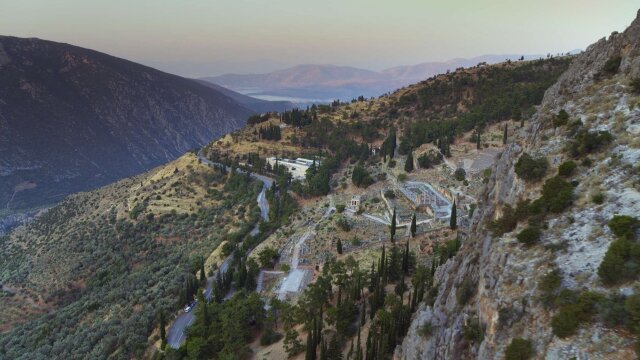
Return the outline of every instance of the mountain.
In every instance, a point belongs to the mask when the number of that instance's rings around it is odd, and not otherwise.
[[[637,247],[640,234],[640,110],[640,15],[623,33],[615,32],[590,46],[546,92],[537,112],[512,138],[491,168],[486,187],[478,199],[480,205],[473,215],[469,238],[457,254],[438,269],[434,281],[437,286],[430,301],[420,306],[404,341],[396,350],[395,358],[408,360],[430,358],[545,358],[550,359],[583,358],[636,359],[640,348],[638,337],[640,319],[637,314],[639,276]],[[425,338],[423,328],[434,329]]]
[[[169,74],[99,52],[70,45],[37,39],[2,36],[0,40],[0,207],[5,213],[54,203],[71,193],[97,187],[140,172],[174,159],[189,150],[207,143],[213,139],[244,125],[247,118],[254,112],[219,91],[192,80]]]
[[[264,74],[228,74],[211,77],[206,77],[202,79],[245,94],[264,99],[291,99],[299,102],[312,101],[329,102],[335,99],[348,101],[361,95],[367,97],[377,96],[404,86],[424,80],[434,75],[439,74],[462,67],[470,67],[482,62],[490,64],[501,62],[510,59],[514,60],[518,59],[523,55],[486,55],[468,59],[454,59],[442,62],[429,62],[407,66],[400,66],[383,70],[379,72],[345,66],[327,65],[301,65]],[[527,55],[525,59],[533,59],[542,57],[537,55]]]
[[[263,113],[275,111],[280,112],[292,109],[296,106],[288,101],[267,101],[245,95],[208,81],[204,80],[195,80],[200,83],[217,91],[227,96],[242,105],[257,113]]]

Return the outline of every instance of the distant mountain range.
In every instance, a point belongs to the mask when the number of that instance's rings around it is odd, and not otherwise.
[[[309,102],[318,101],[327,102],[335,99],[348,100],[362,95],[366,97],[377,96],[404,86],[424,80],[432,76],[461,67],[470,67],[482,62],[490,64],[504,61],[510,59],[515,61],[523,56],[514,54],[487,55],[466,59],[461,58],[440,62],[428,62],[415,65],[401,66],[386,69],[379,72],[352,67],[331,65],[300,65],[286,69],[264,74],[228,74],[210,77],[205,77],[201,79],[250,96],[267,100],[286,100],[296,102]],[[524,55],[525,60],[539,58],[542,55]]]
[[[102,53],[66,44],[37,39],[0,36],[0,219],[9,213],[57,202],[68,194],[97,187],[141,172],[174,159],[188,151],[244,125],[248,117],[253,113],[286,108],[286,103],[271,104],[196,81],[173,75]]]

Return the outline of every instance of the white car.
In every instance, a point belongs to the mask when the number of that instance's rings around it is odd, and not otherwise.
[[[187,305],[184,309],[185,314],[186,313],[190,312],[192,308],[191,305]]]

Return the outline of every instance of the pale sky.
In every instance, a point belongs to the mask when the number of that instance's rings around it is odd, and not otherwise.
[[[581,49],[614,31],[622,31],[635,17],[640,4],[635,0],[315,0],[0,0],[0,34],[24,37],[35,37],[68,43],[101,51],[186,76],[216,75],[229,72],[244,73],[266,72],[298,64],[327,64],[346,65],[376,70],[394,66],[490,54],[546,54]]]

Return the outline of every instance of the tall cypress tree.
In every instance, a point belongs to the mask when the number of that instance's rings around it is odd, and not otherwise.
[[[160,328],[161,348],[163,349],[165,348],[167,343],[166,340],[166,328],[165,330],[166,324],[166,317],[164,311],[161,311],[160,314],[159,324]]]
[[[340,239],[338,239],[337,244],[337,252],[338,254],[342,254],[343,252],[343,248],[342,243]]]
[[[477,150],[480,150],[481,148],[481,134],[479,130],[477,132],[476,140],[476,144]]]
[[[413,160],[413,156],[411,151],[408,152],[407,158],[405,162],[405,166],[404,168],[405,172],[409,173],[413,171],[414,169]]]
[[[394,238],[396,231],[396,209],[394,208],[392,217],[391,222],[390,229],[391,241],[394,242]]]
[[[204,284],[206,281],[206,275],[204,265],[205,261],[203,257],[201,260],[200,277],[200,282]]]
[[[454,201],[452,205],[450,217],[450,227],[453,231],[454,230],[457,228],[457,221],[456,206],[456,202],[454,198]]]
[[[508,124],[505,124],[504,128],[503,137],[503,145],[505,145],[507,144],[508,132]]]
[[[417,225],[416,214],[414,213],[412,217],[410,229],[412,239],[414,236],[415,238],[415,236],[417,229]]]

